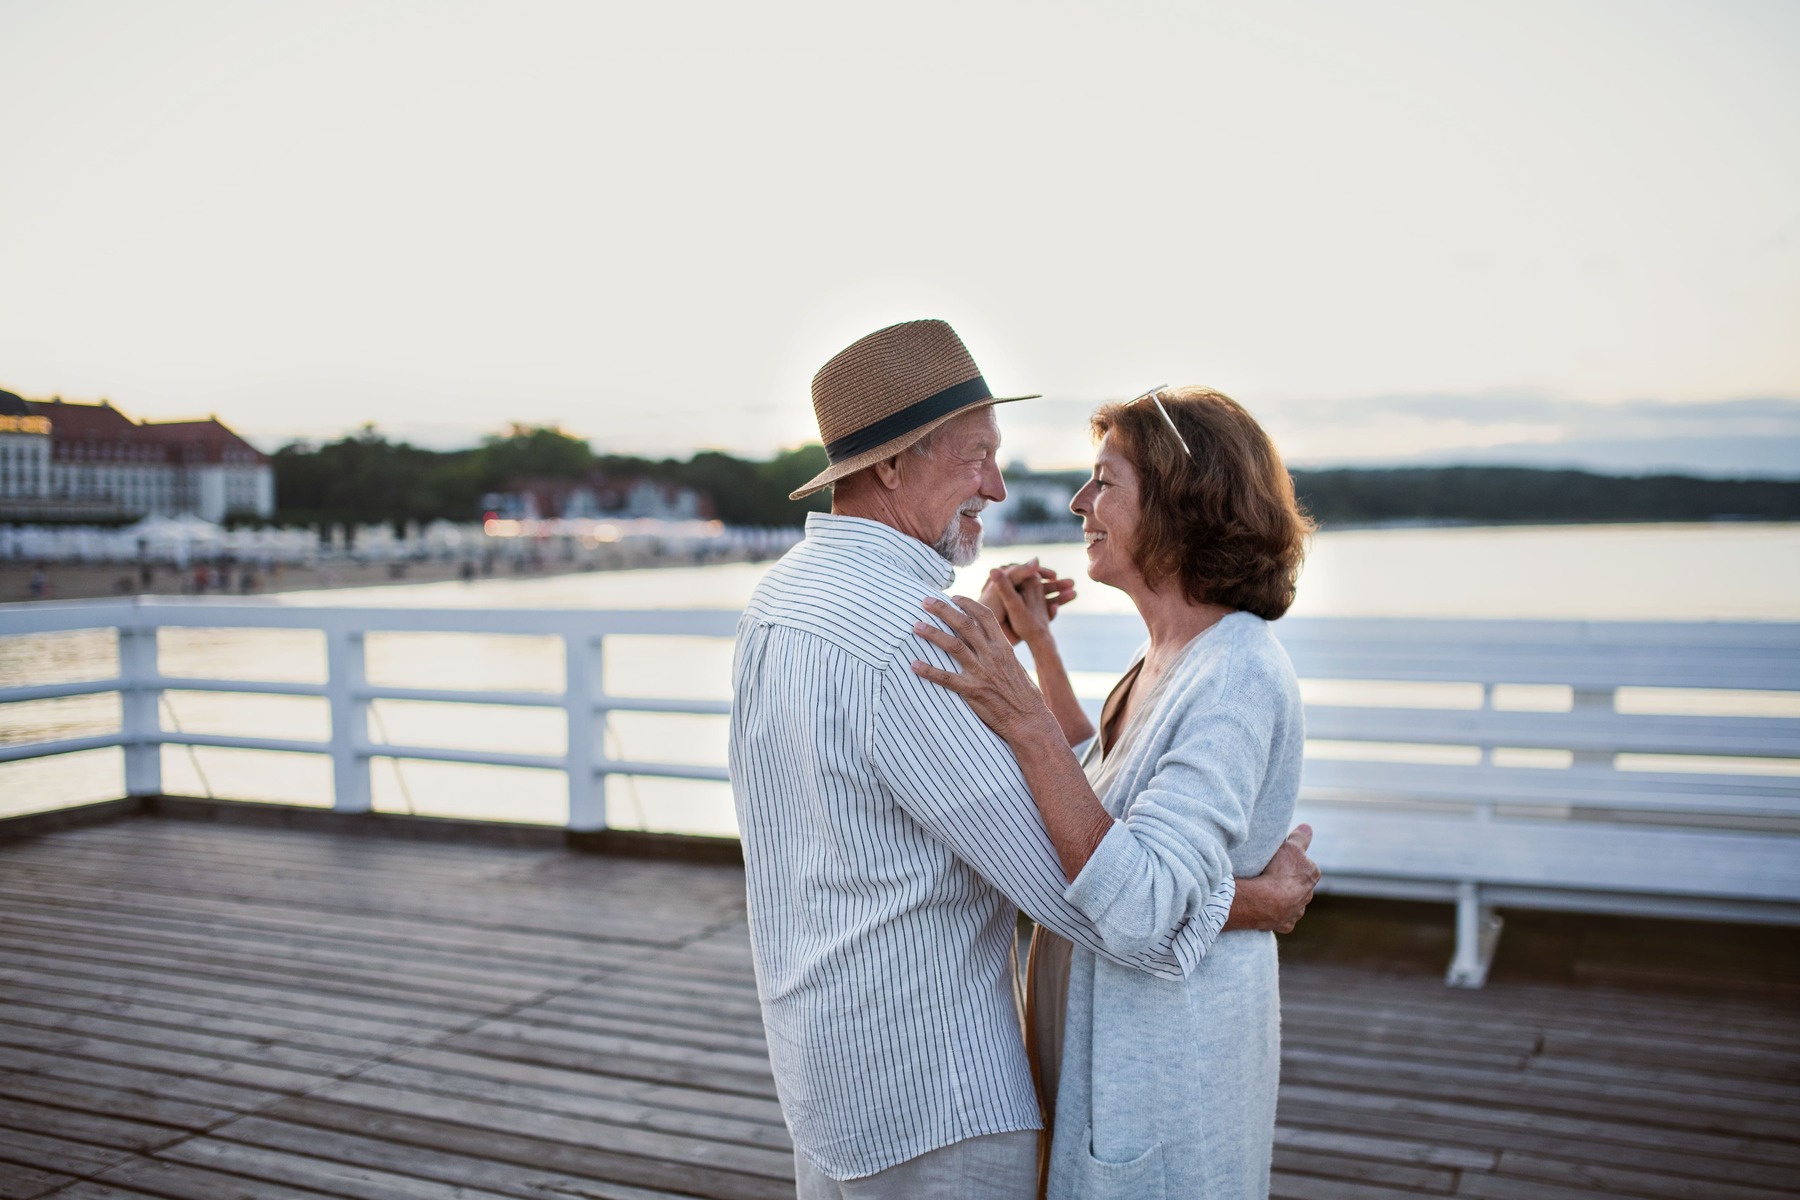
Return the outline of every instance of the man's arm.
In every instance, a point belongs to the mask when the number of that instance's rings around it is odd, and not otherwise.
[[[1290,933],[1304,914],[1321,876],[1318,865],[1306,855],[1312,835],[1311,827],[1302,823],[1290,833],[1259,876],[1238,878],[1236,893],[1223,931],[1259,930]]]
[[[915,636],[899,649],[897,668],[884,673],[869,753],[876,772],[908,813],[1034,920],[1075,943],[1113,961],[1167,978],[1181,978],[1202,959],[1226,921],[1236,891],[1229,876],[1190,903],[1140,949],[1123,954],[1107,947],[1092,923],[1066,897],[1063,870],[1012,752],[959,697],[910,673],[911,659],[943,653]]]

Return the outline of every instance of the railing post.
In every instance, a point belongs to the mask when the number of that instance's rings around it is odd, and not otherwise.
[[[567,732],[566,767],[568,794],[568,828],[573,831],[600,831],[607,827],[605,776],[602,771],[604,757],[596,737],[596,704],[603,691],[603,637],[565,633],[565,707]]]
[[[162,691],[153,682],[159,675],[156,629],[121,625],[118,629],[121,713],[121,733],[124,746],[125,789],[128,797],[158,796],[162,793],[160,702]]]
[[[1456,912],[1456,935],[1454,955],[1446,976],[1448,986],[1475,988],[1484,986],[1504,921],[1481,901],[1479,886],[1473,881],[1459,882]]]
[[[1585,689],[1578,687],[1572,690],[1571,713],[1611,713],[1616,709],[1614,689]],[[1572,765],[1610,768],[1614,765],[1615,755],[1611,749],[1582,749],[1573,751]]]
[[[369,758],[364,748],[368,739],[368,700],[361,695],[365,682],[364,635],[358,630],[329,631],[327,635],[328,680],[327,695],[330,711],[335,811],[357,813],[371,811],[372,805]]]
[[[1495,820],[1496,806],[1492,800],[1479,800],[1474,806],[1474,818],[1477,823],[1486,823]],[[1481,707],[1482,711],[1492,711],[1494,706],[1494,685],[1485,683],[1480,686],[1482,690]],[[1479,761],[1481,765],[1492,766],[1494,746],[1485,739],[1479,747]]]

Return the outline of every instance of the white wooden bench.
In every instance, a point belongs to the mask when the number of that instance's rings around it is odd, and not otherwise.
[[[1322,891],[1456,903],[1457,938],[1448,983],[1481,986],[1501,927],[1495,908],[1522,907],[1736,921],[1800,923],[1800,775],[1790,773],[1800,761],[1800,626],[1788,624],[1492,621],[1288,618],[1275,626],[1307,689],[1308,750],[1299,818],[1316,830],[1312,853],[1325,871]],[[1069,614],[1063,640],[1072,670],[1116,670],[1143,636],[1136,618]]]

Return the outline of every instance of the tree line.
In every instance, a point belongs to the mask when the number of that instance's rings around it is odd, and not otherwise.
[[[1800,520],[1800,480],[1717,479],[1669,474],[1618,477],[1576,470],[1491,466],[1295,470],[1296,492],[1320,524],[1359,524],[1410,521],[1477,523],[1587,523],[1635,521]]]
[[[710,498],[715,516],[729,525],[769,527],[799,526],[807,512],[828,508],[828,492],[794,503],[786,495],[826,466],[824,451],[815,442],[763,460],[744,459],[716,451],[701,451],[684,460],[596,454],[586,441],[553,427],[518,425],[467,450],[435,451],[388,439],[371,425],[332,443],[291,443],[273,454],[278,524],[310,524],[479,520],[482,497],[523,478],[579,479],[596,471],[611,479],[644,477],[693,489]],[[1518,467],[1464,467],[1298,470],[1292,472],[1300,500],[1323,526],[1411,521],[1489,523],[1800,519],[1800,480],[1721,480],[1668,474],[1632,477]],[[1053,474],[1073,492],[1086,476],[1078,472]]]
[[[371,425],[343,439],[322,444],[298,442],[282,447],[272,456],[277,504],[276,523],[302,525],[446,520],[463,522],[480,519],[482,497],[525,479],[581,479],[597,471],[608,479],[645,478],[690,488],[710,498],[715,516],[730,526],[781,527],[802,524],[806,511],[826,509],[830,498],[822,493],[801,504],[789,501],[787,495],[826,467],[823,448],[814,444],[783,452],[768,460],[749,460],[705,450],[683,460],[596,454],[588,442],[554,427],[515,425],[506,434],[489,436],[476,448],[438,452],[390,440]]]

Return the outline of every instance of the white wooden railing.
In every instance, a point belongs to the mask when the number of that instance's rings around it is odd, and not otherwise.
[[[372,808],[370,764],[373,757],[557,770],[568,776],[568,828],[586,832],[606,827],[605,777],[619,775],[726,781],[725,766],[608,759],[594,723],[607,712],[726,715],[728,701],[607,695],[602,688],[605,639],[613,634],[731,638],[738,614],[730,611],[505,610],[300,607],[269,601],[143,599],[0,606],[0,636],[116,628],[119,670],[116,678],[0,688],[0,704],[116,692],[122,700],[118,732],[0,747],[0,763],[99,748],[123,747],[127,795],[154,796],[163,791],[161,749],[164,745],[328,754],[333,763],[333,809],[364,813]],[[464,690],[392,686],[369,682],[365,670],[364,635],[386,632],[556,636],[564,642],[564,691]],[[529,754],[477,748],[395,744],[370,740],[370,702],[386,699],[561,709],[568,729],[563,755]],[[319,683],[168,676],[158,667],[157,630],[178,628],[313,630],[325,635],[326,679]],[[178,690],[324,698],[330,706],[330,738],[324,741],[187,732],[162,727],[161,694]]]
[[[1332,890],[1456,903],[1459,911],[1455,982],[1481,982],[1500,904],[1783,922],[1800,920],[1800,631],[1800,624],[1474,621],[1288,618],[1275,628],[1313,694],[1307,706],[1309,745],[1300,815],[1320,827],[1315,849]],[[118,732],[0,746],[0,763],[105,747],[122,747],[129,796],[160,795],[163,745],[329,754],[337,811],[370,811],[373,758],[549,769],[567,774],[569,829],[588,832],[606,827],[605,780],[612,775],[726,781],[725,765],[609,758],[596,724],[609,712],[727,715],[728,700],[609,695],[603,687],[606,638],[623,635],[731,638],[738,614],[730,611],[504,610],[298,607],[270,601],[146,599],[0,606],[0,636],[111,628],[118,632],[117,678],[0,687],[0,723],[9,703],[112,692],[122,697]],[[566,679],[561,692],[437,689],[371,683],[364,668],[364,635],[389,632],[556,636],[562,640]],[[560,709],[568,735],[562,755],[372,741],[369,708],[377,699]],[[316,630],[325,637],[327,672],[322,683],[168,676],[160,670],[157,633],[180,628]],[[187,732],[162,727],[161,694],[175,690],[323,697],[330,707],[330,737],[324,741]],[[1066,661],[1074,671],[1116,672],[1143,636],[1134,616],[1066,614],[1058,623]],[[1708,700],[1696,707],[1641,712],[1623,700],[1633,688]],[[1459,700],[1393,699],[1392,688],[1425,684],[1461,688]],[[1509,704],[1507,688],[1557,689],[1562,703]]]

